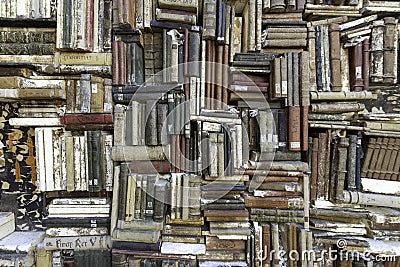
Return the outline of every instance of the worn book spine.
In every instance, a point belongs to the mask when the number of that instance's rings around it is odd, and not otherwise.
[[[301,110],[299,106],[291,106],[293,107],[288,107],[288,125],[291,125],[288,129],[288,149],[291,151],[300,151],[301,149],[301,123],[300,118],[301,114]]]
[[[320,152],[318,153],[317,151],[317,164],[316,169],[318,174],[316,183],[317,187],[316,192],[316,199],[319,199],[324,198],[325,186],[325,166],[327,162],[326,159],[327,155],[326,150],[326,143],[329,143],[326,133],[320,133],[318,137],[318,141],[314,140],[314,142],[318,144],[318,149],[316,146],[316,150]]]
[[[336,179],[336,183],[334,197],[336,201],[342,201],[344,198],[343,193],[345,185],[345,181],[347,170],[346,166],[347,162],[347,149],[349,145],[349,139],[345,137],[340,137],[337,150],[338,156],[337,161],[337,173],[335,179]]]
[[[214,39],[216,36],[216,14],[217,9],[216,0],[207,0],[203,2],[203,38],[208,39]]]
[[[362,46],[362,42],[360,42],[350,48],[350,64],[349,68],[350,74],[350,82],[351,90],[354,91],[360,91],[364,90],[364,82],[362,72],[362,63],[363,57]]]
[[[333,23],[329,25],[329,46],[330,50],[331,78],[331,83],[332,81],[331,91],[341,91],[341,78],[340,57],[340,49],[339,28],[339,24],[335,24]]]
[[[112,124],[113,122],[113,118],[112,114],[106,113],[99,113],[95,114],[87,113],[85,113],[80,114],[66,114],[62,116],[60,116],[60,122],[63,124]]]
[[[397,58],[397,53],[396,48],[397,50],[398,36],[397,25],[398,19],[391,17],[387,17],[383,18],[385,25],[383,41],[383,45],[384,49],[383,54],[383,83],[397,83],[397,64],[395,63]]]
[[[383,53],[384,45],[383,38],[385,27],[383,20],[375,20],[373,24],[371,35],[371,44],[370,48],[371,54],[370,77],[370,80],[372,83],[383,82]]]

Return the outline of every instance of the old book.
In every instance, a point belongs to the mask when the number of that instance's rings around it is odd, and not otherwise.
[[[350,60],[350,64],[349,68],[350,74],[350,82],[351,90],[354,91],[362,91],[364,88],[364,82],[362,72],[362,62],[363,58],[362,49],[362,42],[359,42],[350,48],[349,52]]]
[[[263,198],[259,197],[247,196],[245,199],[246,207],[253,208],[268,208],[289,209],[301,209],[303,206],[303,198],[299,197],[288,198],[273,197]],[[268,202],[265,201],[268,199]]]
[[[106,236],[87,236],[65,237],[58,238],[56,237],[45,237],[44,241],[44,248],[47,250],[73,249],[85,250],[92,249],[111,249],[111,240],[110,236],[104,235]]]
[[[383,45],[384,49],[383,54],[383,83],[396,83],[397,79],[397,64],[395,64],[395,60],[397,57],[397,53],[398,33],[396,29],[397,24],[398,20],[393,17],[386,17],[383,19],[385,24],[383,40]]]
[[[51,227],[46,230],[46,236],[49,237],[54,237],[75,236],[84,236],[103,235],[107,235],[108,232],[107,227],[98,227],[94,228],[90,227]]]
[[[385,28],[383,20],[375,20],[373,24],[371,35],[371,44],[370,48],[371,52],[370,78],[370,82],[374,83],[379,82],[383,82],[383,51],[384,47],[383,42],[384,30]]]
[[[368,205],[378,206],[382,207],[386,207],[399,208],[400,205],[398,203],[400,197],[396,196],[384,195],[380,194],[366,193],[358,192],[344,191],[344,202],[347,203],[357,204]]]
[[[15,231],[15,222],[14,213],[10,212],[1,212],[0,215],[0,220],[1,236],[0,234],[1,239],[2,239],[10,234]]]
[[[332,86],[331,91],[341,91],[341,79],[340,58],[340,50],[339,29],[339,24],[330,24],[329,27],[329,40],[330,56],[331,72],[331,76]]]
[[[48,228],[53,227],[67,227],[71,226],[78,227],[76,226],[83,227],[90,227],[94,228],[99,227],[108,227],[110,224],[110,218],[97,218],[93,217],[93,218],[88,217],[84,218],[60,218],[54,217],[52,218],[46,218],[43,220],[43,224]]]
[[[197,16],[194,14],[190,12],[177,10],[166,9],[162,9],[156,8],[155,15],[156,19],[160,21],[168,21],[180,23],[184,23],[194,25],[196,25],[197,20]]]
[[[113,232],[112,234],[112,238],[113,240],[122,241],[139,242],[148,243],[155,243],[159,240],[160,236],[160,231],[158,230],[146,230],[124,229],[120,229],[116,228]]]
[[[300,151],[301,149],[301,123],[300,118],[301,112],[300,107],[296,106],[293,106],[288,108],[288,125],[292,126],[288,128],[288,149],[292,151]]]
[[[169,153],[169,151],[165,151],[163,146],[158,146],[114,146],[112,150],[112,157],[114,161],[125,161],[148,160],[164,160]]]
[[[341,201],[343,198],[343,192],[345,185],[346,170],[347,158],[347,149],[349,145],[349,143],[348,138],[342,137],[340,137],[337,150],[333,153],[337,153],[337,163],[333,162],[333,164],[337,164],[337,169],[336,173],[332,173],[334,177],[335,181],[334,196],[335,200]]]
[[[280,58],[277,58],[273,59],[273,70],[272,68],[273,78],[271,95],[273,98],[277,98],[282,97],[282,90],[281,86],[282,82],[281,81],[281,62]]]

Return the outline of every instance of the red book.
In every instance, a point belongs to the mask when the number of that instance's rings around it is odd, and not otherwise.
[[[112,114],[108,113],[79,113],[77,114],[66,114],[62,116],[60,116],[60,120],[62,124],[112,124],[113,122],[113,118]]]

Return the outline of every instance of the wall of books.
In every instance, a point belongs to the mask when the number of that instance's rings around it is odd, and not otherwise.
[[[399,1],[385,0],[0,0],[0,266],[90,266],[139,266],[360,267],[400,267],[400,104]]]

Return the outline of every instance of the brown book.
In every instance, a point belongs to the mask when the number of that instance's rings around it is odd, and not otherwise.
[[[400,138],[396,138],[395,144],[394,147],[394,154],[393,152],[391,161],[393,164],[391,163],[390,166],[393,166],[393,172],[390,178],[390,180],[399,180],[400,161]]]
[[[245,204],[247,208],[261,208],[272,209],[276,208],[281,209],[302,209],[303,207],[303,198],[301,197],[289,198],[291,197],[282,198],[284,197],[271,197],[265,198],[263,197],[245,196]]]
[[[365,154],[364,161],[361,172],[361,177],[367,177],[369,169],[369,167],[372,157],[374,150],[374,149],[376,142],[376,138],[374,137],[370,137],[367,144],[367,148]]]
[[[113,119],[112,114],[108,113],[80,113],[78,114],[66,114],[62,116],[60,116],[60,120],[62,124],[111,124],[113,123]]]
[[[344,196],[343,193],[345,185],[346,172],[347,156],[347,149],[349,145],[349,139],[345,137],[340,137],[338,144],[337,153],[337,170],[336,174],[334,173],[333,173],[335,181],[335,187],[334,196],[335,200],[339,200],[340,201],[344,200]]]
[[[388,140],[387,149],[382,162],[382,166],[381,170],[379,174],[379,179],[388,179],[389,181],[392,173],[392,170],[394,166],[391,166],[391,168],[389,168],[389,164],[392,157],[392,153],[394,152],[395,138],[388,138]]]
[[[351,91],[362,91],[364,88],[364,82],[362,72],[363,59],[362,42],[360,42],[356,44],[357,45],[351,47],[349,53],[350,58],[349,62],[350,82]]]
[[[118,85],[119,83],[118,79],[119,77],[119,72],[120,72],[118,64],[119,60],[118,55],[118,50],[119,48],[118,41],[114,41],[113,43],[112,41],[112,84],[114,85]]]
[[[340,64],[340,41],[339,28],[339,24],[333,23],[329,25],[329,42],[331,66],[331,91],[341,91],[342,84]]]
[[[270,267],[271,265],[270,259],[271,245],[271,227],[269,223],[262,225],[262,249],[263,253],[262,262],[262,267]]]
[[[383,137],[378,139],[377,141],[379,148],[376,147],[374,155],[376,157],[373,157],[371,163],[375,164],[369,168],[374,171],[371,178],[375,178],[378,179],[381,171],[382,170],[383,158],[384,158],[387,151],[387,149],[389,138]]]
[[[368,90],[369,86],[369,82],[370,66],[370,44],[369,37],[365,39],[364,39],[362,43],[363,51],[362,73],[362,75],[364,82],[364,90]]]
[[[247,210],[204,210],[204,216],[207,217],[223,217],[227,218],[242,217],[248,217],[249,214]]]
[[[310,197],[313,202],[317,199],[317,195],[318,183],[317,185],[318,177],[318,173],[319,167],[318,169],[319,153],[319,138],[314,136],[312,146],[311,164],[311,168],[312,172],[311,171],[310,193]]]
[[[309,106],[301,106],[301,151],[307,151],[308,149],[308,126],[308,122]]]
[[[301,149],[301,110],[299,106],[290,106],[292,107],[288,107],[288,149],[291,151],[300,151]]]
[[[256,180],[258,182],[297,182],[299,181],[299,177],[293,176],[295,177],[281,176],[255,176],[254,175],[253,180]]]
[[[212,250],[221,250],[226,251],[235,250],[239,251],[240,250],[245,250],[245,241],[243,240],[239,240],[219,239],[218,237],[214,236],[206,236],[206,249],[207,251]]]
[[[223,64],[222,66],[223,60],[223,53],[224,47],[223,45],[219,45],[217,46],[216,55],[216,70],[215,74],[216,80],[215,79],[216,95],[216,100],[217,100],[215,109],[222,109],[221,102],[223,101],[222,94],[223,89],[222,86],[223,77],[222,79]]]

